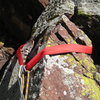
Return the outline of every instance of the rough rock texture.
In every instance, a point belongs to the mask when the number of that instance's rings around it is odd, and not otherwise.
[[[76,4],[78,9],[78,12],[90,15],[99,15],[100,17],[100,8],[99,10],[100,4],[100,0],[80,0],[76,1],[78,0],[72,0],[75,1]]]
[[[16,50],[21,44],[26,42],[26,40],[28,40],[31,35],[31,32],[33,24],[34,24],[41,13],[44,9],[43,5],[37,0],[29,0],[31,1],[27,0],[23,1],[24,0],[14,0],[16,1],[10,0],[11,1],[4,0],[0,0],[0,42],[3,42],[4,43],[4,47],[2,49],[0,46],[0,70],[5,63],[6,65],[6,63],[11,56],[7,53],[4,51],[12,51],[10,50],[14,48]]]
[[[0,43],[0,71],[1,69],[4,65],[9,59],[14,52],[14,49],[13,48],[9,48],[8,46],[8,48],[3,46],[5,45],[1,42]]]
[[[64,99],[73,100],[79,100],[77,99],[83,100],[87,100],[91,99],[98,100],[100,99],[99,91],[100,93],[98,82],[96,82],[94,78],[94,74],[96,73],[96,68],[94,65],[92,60],[89,55],[78,53],[73,53],[69,54],[69,53],[67,54],[51,56],[47,55],[43,60],[42,66],[41,66],[41,62],[36,66],[40,66],[41,69],[42,70],[38,69],[37,72],[37,74],[34,74],[35,75],[33,80],[29,81],[34,83],[34,86],[31,83],[30,86],[29,93],[32,95],[29,95],[30,100],[33,98],[36,98],[38,94],[37,93],[39,90],[39,95],[38,100],[66,100]],[[83,44],[91,46],[91,42],[88,38],[84,33],[84,32],[77,28],[73,23],[69,21],[67,17],[63,16],[62,16],[64,23],[59,24],[48,34],[50,34],[49,38],[46,38],[47,40],[46,44],[45,43],[46,39],[43,43],[42,41],[42,45],[39,49],[43,48],[43,44],[45,44],[46,46],[50,46],[68,43],[76,43]],[[41,75],[42,77],[41,72],[43,69],[42,67],[44,64],[44,69],[42,81],[41,79],[41,86],[38,82],[38,76],[40,81]],[[90,82],[93,86],[92,88],[90,84]],[[42,36],[40,40],[43,41],[42,38]],[[31,94],[33,91],[33,95]],[[33,90],[32,87],[32,85],[33,86]],[[40,85],[40,90],[39,88]],[[33,73],[32,75],[33,77]]]
[[[65,0],[65,2],[62,0],[50,0],[49,4],[48,5],[45,10],[38,19],[36,23],[33,27],[32,31],[33,35],[32,37],[35,38],[43,32],[43,30],[45,30],[49,25],[48,31],[49,31],[53,28],[55,28],[53,27],[57,24],[58,20],[60,21],[61,20],[60,15],[65,14],[70,17],[74,14],[74,8],[75,6],[73,2],[71,1],[73,0]]]
[[[31,71],[30,75],[30,79],[28,95],[28,100],[100,100],[100,74],[98,73],[96,68],[90,55],[85,54],[81,53],[68,53],[66,54],[62,54],[50,56],[51,55],[46,55]],[[41,15],[34,26],[32,30],[33,35],[29,41],[27,43],[23,49],[24,59],[24,60],[28,61],[38,52],[42,49],[46,47],[55,45],[64,44],[71,44],[69,43],[77,44],[81,44],[85,45],[92,46],[92,42],[91,41],[85,33],[81,30],[72,22],[67,18],[70,18],[74,13],[75,4],[73,1],[69,0],[50,0],[50,2],[43,13]],[[19,66],[16,56],[14,56],[9,63],[1,80],[0,85],[0,99],[3,100],[20,100],[21,96],[19,88],[18,80],[18,76]]]
[[[76,9],[77,8],[79,13],[83,13],[87,15],[99,15],[100,17],[100,8],[99,10],[100,4],[100,0],[67,0],[69,1],[73,1],[75,5]],[[39,0],[44,6],[45,7],[49,4],[49,0],[43,0]],[[50,0],[51,1],[53,0]]]
[[[18,57],[14,56],[10,59],[10,61],[6,67],[6,68],[3,75],[2,79],[0,81],[0,96],[1,94],[0,99],[3,100],[23,100],[19,98],[21,98],[20,88],[19,83],[19,76],[18,78],[19,72],[19,64],[17,60],[17,58]],[[24,50],[24,59],[29,51],[30,53],[30,51],[33,46],[33,42],[28,42],[27,44],[28,48]]]
[[[94,51],[92,57],[94,61],[95,65],[97,65],[97,68],[99,68],[100,71],[100,67],[98,67],[99,64],[100,66],[100,58],[99,60],[100,55],[99,50],[100,52],[100,46],[99,48],[100,42],[100,0],[76,0],[78,1],[74,0],[72,1],[75,1],[76,4],[75,11],[74,15],[71,20],[83,30],[89,37],[92,41],[94,49]]]

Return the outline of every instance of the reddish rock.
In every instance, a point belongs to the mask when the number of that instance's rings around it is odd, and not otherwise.
[[[47,0],[39,0],[40,3],[45,7],[48,5],[49,1]]]
[[[56,55],[47,55],[40,61],[31,69],[30,76],[28,92],[28,100],[100,100],[100,95],[99,97],[100,91],[100,87],[98,83],[99,81],[98,73],[96,73],[96,68],[90,55],[82,53],[78,53],[72,52],[71,53],[67,53]],[[44,11],[37,21],[33,28],[33,34],[30,40],[28,41],[22,51],[23,52],[24,60],[28,61],[38,53],[38,52],[44,48],[61,44],[81,44],[83,45],[92,46],[92,42],[91,41],[85,33],[77,27],[74,23],[70,21],[66,15],[71,14],[71,16],[73,15],[75,6],[73,2],[70,0],[54,0],[56,1],[51,0],[51,5],[48,5],[47,9]],[[0,98],[3,100],[3,99],[8,100],[6,99],[13,100],[20,100],[22,95],[20,89],[20,84],[18,84],[19,78],[18,79],[20,65],[18,63],[16,56],[15,56],[8,65],[1,82],[0,85],[0,93],[1,97]],[[30,42],[29,41],[33,41],[35,43],[33,45],[28,43]],[[33,46],[31,53],[29,50],[30,46]],[[25,73],[25,83],[27,78]]]
[[[7,62],[10,57],[11,59],[11,55],[13,55],[14,51],[14,49],[13,48],[9,48],[1,46],[3,47],[1,48],[0,49],[0,71],[1,69],[6,62]]]

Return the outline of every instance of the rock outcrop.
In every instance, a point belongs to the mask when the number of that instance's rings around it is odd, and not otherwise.
[[[76,2],[75,14],[74,15],[71,20],[77,25],[79,26],[79,28],[83,30],[89,37],[92,41],[93,47],[94,47],[94,51],[92,57],[96,65],[100,65],[100,61],[99,59],[100,55],[99,50],[100,52],[100,46],[99,48],[100,42],[99,37],[100,39],[100,32],[99,34],[100,28],[100,9],[99,11],[100,7],[99,8],[100,4],[100,0],[77,0],[79,1],[74,0],[72,0]]]
[[[96,67],[90,55],[82,53],[77,53],[74,52],[70,53],[55,55],[47,55],[42,59],[31,69],[30,76],[28,94],[28,100],[100,100],[100,73],[98,72]],[[61,44],[80,44],[90,46],[92,46],[92,42],[88,37],[82,30],[77,27],[81,25],[76,26],[72,21],[69,20],[73,20],[75,16],[72,16],[76,13],[74,11],[76,6],[80,8],[81,6],[81,1],[83,0],[79,1],[80,5],[77,4],[76,0],[50,0],[49,4],[48,5],[44,3],[47,6],[45,10],[40,16],[35,24],[32,29],[32,35],[31,39],[27,42],[22,51],[23,51],[24,59],[27,63],[33,57],[41,50],[44,48]],[[6,69],[0,83],[0,98],[3,100],[20,100],[22,96],[18,82],[18,74],[20,66],[19,65],[16,56],[13,56],[11,60],[6,68]],[[86,10],[89,11],[91,10]]]

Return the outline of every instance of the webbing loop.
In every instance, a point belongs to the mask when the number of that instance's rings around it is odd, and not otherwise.
[[[50,55],[59,54],[71,52],[77,52],[81,53],[92,54],[92,47],[88,46],[81,45],[77,44],[62,44],[60,45],[53,46],[51,47],[47,47],[43,49],[32,58],[25,66],[26,70],[29,70],[33,67],[46,55]],[[17,54],[18,60],[20,65],[24,65],[23,59],[22,55],[21,50],[22,49],[24,45],[23,45],[19,47],[16,54]]]

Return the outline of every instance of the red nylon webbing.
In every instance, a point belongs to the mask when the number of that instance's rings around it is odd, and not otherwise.
[[[19,63],[20,65],[24,65],[23,59],[22,55],[21,50],[25,44],[24,44],[20,46],[17,51],[16,54],[18,58]]]
[[[37,56],[35,56],[27,63],[25,68],[27,69],[25,70],[29,70],[36,64],[37,64],[38,61],[42,59],[45,55],[49,55],[58,54],[72,52],[77,52],[91,54],[92,52],[92,47],[88,46],[81,45],[77,44],[63,44],[61,45],[54,46],[50,47],[47,47],[42,50],[38,53],[35,55]],[[17,56],[19,60],[19,63],[22,64],[23,64],[22,59],[22,55],[19,49],[21,48],[19,48],[17,52]]]

